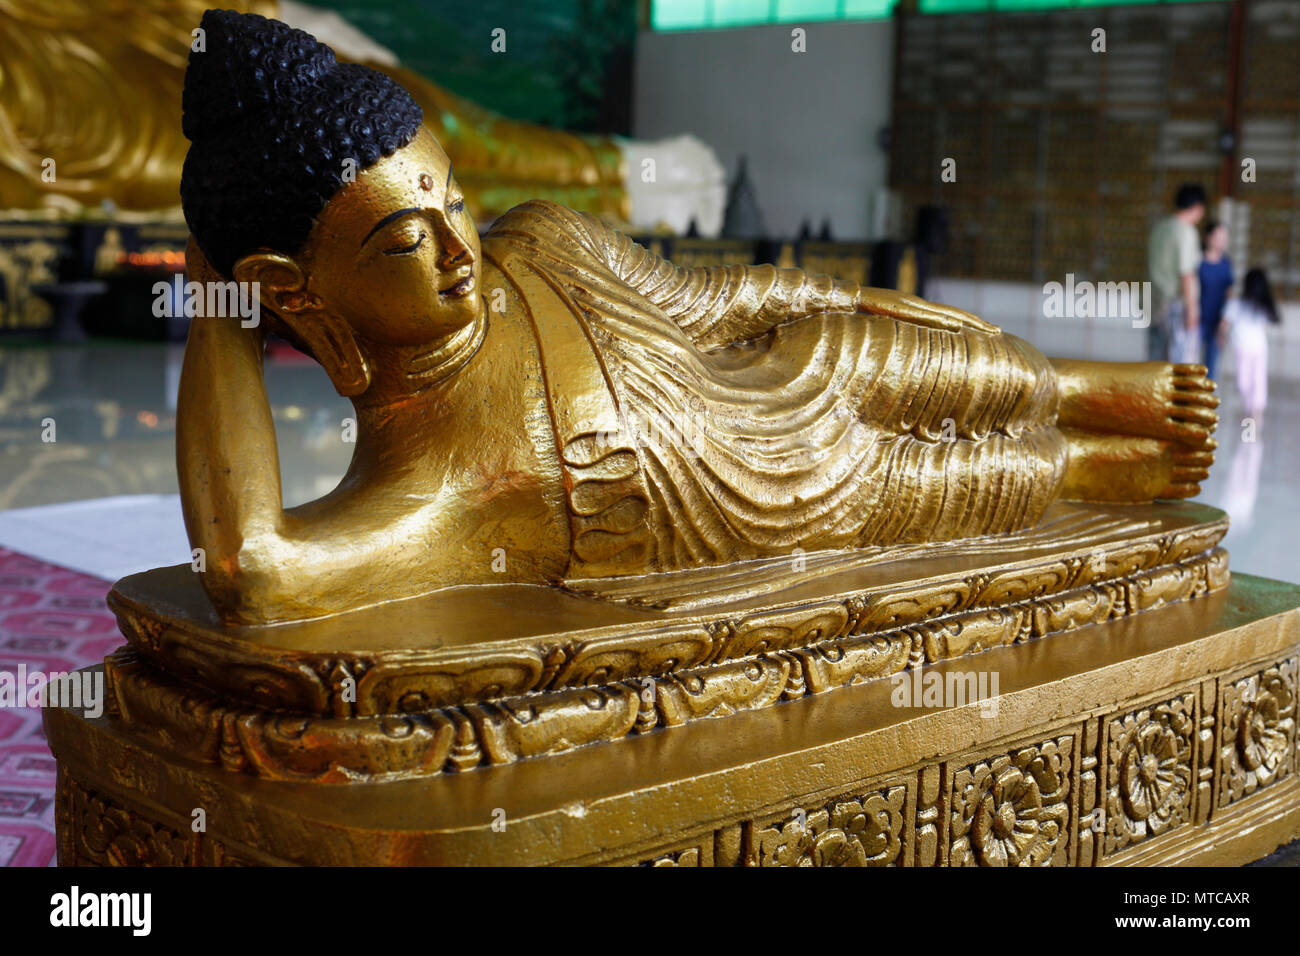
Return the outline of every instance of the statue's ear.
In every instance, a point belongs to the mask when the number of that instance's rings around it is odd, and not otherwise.
[[[280,318],[310,351],[326,370],[339,393],[344,396],[354,396],[366,391],[371,381],[370,369],[347,322],[324,307],[318,296],[308,291],[305,273],[295,260],[279,253],[259,252],[243,257],[233,267],[234,278],[241,283],[258,283],[259,298],[263,305]]]

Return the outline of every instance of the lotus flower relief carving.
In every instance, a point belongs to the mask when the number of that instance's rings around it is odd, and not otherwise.
[[[1218,779],[1218,804],[1223,807],[1292,774],[1296,763],[1296,723],[1297,693],[1300,688],[1300,658],[1292,657],[1234,681],[1224,688],[1222,719],[1223,724],[1220,757],[1222,770]]]
[[[1277,670],[1261,675],[1257,691],[1247,696],[1237,735],[1237,747],[1242,766],[1255,773],[1261,784],[1268,782],[1283,763],[1294,735],[1294,693]]]
[[[976,863],[985,867],[1050,865],[1057,853],[1069,813],[1065,799],[1066,781],[1055,750],[1049,753],[1031,748],[995,758],[991,763],[977,766],[959,798],[969,815],[969,836],[954,843],[954,862]]]
[[[1188,785],[1190,774],[1187,758],[1185,737],[1172,728],[1154,720],[1148,722],[1136,733],[1122,757],[1121,774],[1121,793],[1126,812],[1134,820],[1145,821],[1151,819],[1153,824],[1168,819]]]
[[[900,786],[884,792],[841,801],[808,814],[806,819],[795,818],[779,826],[770,826],[757,833],[757,864],[769,866],[879,866],[895,863],[901,849],[901,827],[905,790]]]

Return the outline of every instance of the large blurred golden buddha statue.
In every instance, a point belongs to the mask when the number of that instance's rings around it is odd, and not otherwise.
[[[183,126],[192,143],[182,183],[193,279],[256,281],[268,321],[253,329],[217,315],[193,321],[182,377],[177,439],[183,503],[192,544],[206,552],[205,587],[227,620],[255,623],[308,618],[459,585],[509,582],[552,585],[667,572],[816,551],[858,549],[1013,533],[1033,526],[1059,498],[1136,502],[1194,495],[1211,462],[1216,400],[1200,366],[1048,361],[1029,344],[966,313],[911,297],[769,266],[679,270],[591,217],[548,202],[527,202],[503,216],[480,243],[448,156],[421,122],[420,106],[387,76],[336,61],[328,47],[274,20],[209,10],[206,52],[190,55]],[[333,493],[297,508],[283,508],[274,432],[260,365],[267,326],[311,352],[357,409],[358,440],[350,470]],[[360,170],[351,182],[338,171],[350,158]]]
[[[177,122],[191,30],[207,6],[206,0],[0,0],[0,185],[0,210],[47,216],[75,215],[109,201],[120,218],[154,217],[177,208],[176,185],[187,146]],[[611,137],[579,135],[503,118],[401,67],[387,52],[359,37],[355,58],[397,78],[424,110],[424,120],[456,164],[468,206],[478,222],[488,221],[524,199],[546,197],[586,211],[624,221],[630,215],[621,150]],[[231,6],[274,17],[281,7],[345,30],[338,18],[274,0],[251,0]],[[55,160],[52,181],[46,160]]]

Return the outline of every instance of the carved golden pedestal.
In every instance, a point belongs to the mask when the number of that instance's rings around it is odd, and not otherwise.
[[[61,863],[551,864],[579,863],[876,865],[1246,863],[1300,833],[1296,708],[1300,659],[1300,587],[1238,574],[1228,581],[1223,514],[1191,503],[1126,509],[1067,508],[1053,543],[1042,536],[833,568],[790,589],[713,606],[685,599],[663,610],[515,586],[446,593],[305,624],[223,629],[188,570],[164,569],[121,581],[110,598],[132,647],[108,658],[110,712],[93,721],[69,710],[47,710],[46,731],[58,761]],[[935,708],[895,706],[898,680],[931,675],[997,675],[997,698]]]

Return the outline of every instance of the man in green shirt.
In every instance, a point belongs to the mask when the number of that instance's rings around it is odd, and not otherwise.
[[[1199,362],[1199,287],[1197,273],[1202,253],[1196,226],[1205,215],[1208,198],[1203,186],[1186,182],[1177,190],[1174,201],[1175,211],[1154,226],[1150,235],[1148,249],[1149,271],[1152,285],[1151,320],[1148,330],[1148,359],[1187,363]]]

